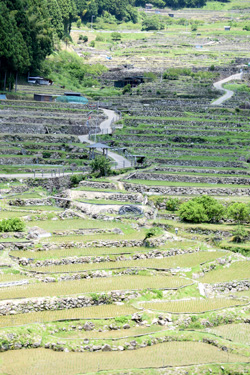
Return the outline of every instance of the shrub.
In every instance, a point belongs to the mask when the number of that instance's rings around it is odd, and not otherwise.
[[[130,84],[126,84],[128,85],[124,86],[123,90],[123,94],[128,93],[129,93],[133,90],[132,89]]]
[[[154,236],[157,234],[157,228],[149,228],[151,229],[147,230],[144,240],[145,240]]]
[[[91,41],[89,45],[91,47],[95,47],[95,41]]]
[[[111,39],[115,41],[120,41],[122,39],[122,35],[118,32],[112,32],[111,35]]]
[[[81,39],[84,43],[88,42],[88,36],[84,35],[86,36],[80,35],[79,38],[80,41]]]
[[[245,25],[243,28],[243,30],[248,31],[250,31],[250,25]]]
[[[171,211],[177,211],[179,207],[181,202],[180,201],[178,198],[169,198],[166,203],[166,210]]]
[[[70,177],[71,187],[78,186],[81,181],[83,180],[84,176],[79,174],[74,174],[76,175],[73,175]]]
[[[245,222],[249,220],[249,210],[247,206],[243,203],[237,202],[232,204],[228,207],[227,214],[228,218],[232,218],[235,221],[239,223]]]
[[[236,230],[233,232],[233,236],[232,241],[236,243],[240,243],[244,242],[247,238],[248,237],[248,233],[243,227],[239,226],[238,226]]]
[[[185,221],[195,223],[199,223],[208,221],[208,217],[207,217],[205,209],[202,204],[200,204],[194,201],[195,200],[191,200],[189,201],[184,203],[180,206],[179,213],[180,218]]]
[[[224,207],[215,199],[211,197],[207,196],[203,196],[201,197],[197,197],[192,199],[180,205],[179,214],[182,220],[195,223],[208,222],[217,222],[223,217],[224,213]]]
[[[92,173],[95,172],[97,172],[97,177],[107,176],[111,174],[111,168],[109,159],[108,159],[104,156],[99,156],[90,162],[91,170],[92,168]]]
[[[150,16],[145,18],[142,23],[142,31],[157,30],[165,29],[164,28],[164,24],[161,22],[159,17],[157,16]]]
[[[24,230],[25,226],[24,222],[21,219],[17,218],[13,218],[9,219],[4,219],[0,221],[0,232],[19,232]]]
[[[47,151],[43,151],[42,155],[44,159],[45,158],[50,158],[51,156],[51,152]]]

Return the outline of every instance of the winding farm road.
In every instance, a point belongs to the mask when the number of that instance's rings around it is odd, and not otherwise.
[[[243,73],[237,73],[215,83],[213,85],[216,89],[221,91],[225,91],[225,94],[223,95],[219,98],[211,103],[211,105],[215,105],[217,106],[223,104],[223,102],[231,98],[234,94],[234,92],[230,90],[223,88],[222,85],[230,81],[235,80],[241,80],[243,75]]]
[[[103,134],[111,134],[112,130],[111,126],[113,122],[118,121],[119,117],[115,111],[106,109],[101,109],[108,118],[100,124],[100,129],[103,130]],[[21,179],[38,177],[41,178],[52,178],[59,177],[58,171],[56,176],[49,173],[44,172],[43,174],[36,172],[36,174],[32,173],[4,174],[5,173],[0,174],[0,178],[10,178],[8,179],[14,178]],[[127,159],[120,155],[114,152],[109,151],[108,155],[115,161],[117,165],[116,168],[120,169],[126,167],[131,167],[131,162]],[[90,144],[94,144],[95,142],[89,140],[87,135],[79,136],[79,140]],[[71,175],[71,173],[66,173],[65,171],[64,175]],[[63,176],[62,171],[60,176]]]
[[[101,109],[108,118],[101,123],[99,127],[100,127],[101,131],[103,131],[103,134],[111,134],[112,130],[111,126],[113,122],[118,121],[119,117],[115,111],[106,109]],[[116,163],[118,169],[126,167],[131,167],[131,162],[127,159],[120,155],[114,152],[109,151],[108,154]],[[96,143],[88,139],[88,135],[83,135],[78,137],[81,142],[85,142],[91,144]]]

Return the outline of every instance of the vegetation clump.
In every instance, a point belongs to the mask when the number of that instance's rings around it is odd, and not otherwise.
[[[192,199],[187,202],[185,202],[180,206],[179,211],[180,218],[184,221],[195,223],[210,222],[217,222],[223,217],[225,210],[222,204],[221,204],[214,198],[207,196],[200,197],[196,197]]]
[[[0,232],[19,232],[23,231],[25,227],[25,223],[19,218],[11,218],[9,219],[4,219],[0,221]]]

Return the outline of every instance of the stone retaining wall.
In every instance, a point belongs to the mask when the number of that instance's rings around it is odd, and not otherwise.
[[[137,172],[132,174],[128,177],[128,181],[130,179],[146,180],[161,181],[178,182],[199,183],[222,184],[229,184],[246,185],[250,186],[250,178],[228,177],[217,177],[203,176],[181,175],[176,174],[176,175],[169,174],[151,173],[141,173]]]
[[[30,265],[34,267],[41,267],[55,265],[81,264],[84,263],[89,264],[93,264],[97,263],[98,264],[104,262],[115,262],[136,260],[147,259],[156,259],[179,255],[184,254],[197,252],[198,250],[193,249],[187,250],[174,249],[167,251],[161,251],[157,250],[146,253],[139,253],[132,255],[134,256],[127,257],[120,255],[111,260],[109,256],[90,257],[92,256],[78,257],[71,257],[59,259],[49,259],[42,261],[38,261],[34,263],[31,259],[27,258],[12,258],[17,260],[19,265],[25,266]],[[140,265],[138,263],[138,268]]]
[[[117,189],[116,185],[112,183],[102,182],[85,181],[81,181],[79,185],[80,186],[92,188],[99,189],[104,189],[117,190]]]
[[[210,188],[188,187],[179,187],[157,186],[150,186],[135,184],[128,183],[124,183],[125,190],[136,193],[136,192],[143,193],[147,192],[159,194],[170,195],[176,195],[180,196],[185,195],[209,195],[214,196],[212,195],[219,196],[246,196],[250,195],[250,188]]]
[[[141,294],[135,291],[114,291],[106,293],[96,293],[95,299],[90,295],[83,295],[75,297],[52,297],[28,298],[21,300],[10,300],[0,301],[0,316],[12,315],[21,314],[40,311],[72,309],[77,308],[87,307],[95,305],[111,304],[117,302],[123,302],[137,297]]]

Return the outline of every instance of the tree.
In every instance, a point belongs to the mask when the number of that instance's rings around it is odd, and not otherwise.
[[[194,198],[197,203],[202,204],[205,209],[206,213],[206,214],[208,217],[208,221],[213,222],[218,222],[223,216],[225,212],[225,210],[222,204],[221,204],[214,198],[209,196],[203,195],[205,196]]]
[[[206,215],[206,211],[202,204],[200,204],[193,200],[189,200],[189,201],[184,203],[180,206],[179,213],[180,218],[185,221],[195,223],[207,222],[208,220],[208,216]]]
[[[97,178],[98,177],[106,176],[110,175],[111,171],[110,161],[104,156],[97,156],[95,159],[90,162],[90,165],[93,173],[97,172],[98,174]]]
[[[192,199],[180,205],[179,214],[182,220],[190,222],[198,223],[203,222],[218,222],[223,216],[225,211],[223,206],[215,199],[211,197],[207,196],[203,196],[201,197],[197,197]]]
[[[112,32],[111,35],[111,39],[115,41],[118,41],[122,39],[122,35],[118,32]]]
[[[228,217],[231,218],[238,223],[242,223],[248,221],[249,219],[249,210],[247,206],[243,203],[237,202],[235,202],[228,207],[227,214]]]
[[[158,16],[154,15],[154,16],[147,17],[143,20],[142,25],[142,31],[159,30],[164,29],[164,25],[160,20]]]

